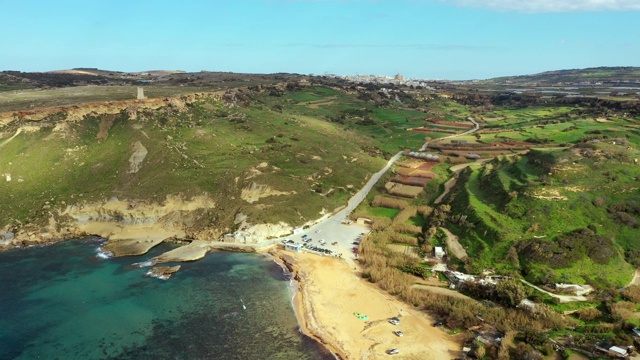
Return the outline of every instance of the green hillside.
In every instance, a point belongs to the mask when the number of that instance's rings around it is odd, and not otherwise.
[[[510,76],[500,77],[486,80],[483,82],[498,84],[500,83],[523,84],[537,83],[541,85],[551,85],[559,83],[599,82],[605,83],[614,82],[635,82],[640,80],[640,68],[636,67],[600,67],[596,68],[574,69],[551,71],[530,75]]]
[[[630,281],[635,267],[640,265],[640,243],[637,242],[639,207],[640,168],[635,162],[640,152],[623,140],[583,144],[564,148],[532,150],[525,156],[500,157],[482,166],[471,167],[463,171],[461,179],[449,199],[452,206],[451,225],[462,235],[461,241],[472,259],[468,264],[475,273],[493,267],[504,273],[518,274],[536,283],[563,282],[621,287]]]
[[[359,189],[370,173],[378,170],[385,162],[384,158],[375,155],[375,143],[366,137],[356,135],[353,131],[315,117],[286,111],[278,112],[259,104],[231,108],[223,102],[203,101],[190,105],[182,111],[169,108],[138,114],[137,120],[130,120],[126,114],[91,116],[80,122],[65,124],[61,119],[29,124],[12,123],[5,133],[12,134],[18,127],[27,125],[39,131],[24,131],[0,149],[0,174],[10,174],[13,180],[0,187],[0,198],[10,201],[11,206],[2,206],[0,212],[1,226],[47,221],[49,209],[81,201],[93,201],[115,197],[129,199],[161,201],[168,194],[180,194],[186,198],[205,193],[218,200],[217,213],[209,219],[219,227],[231,227],[236,213],[240,211],[249,216],[252,222],[285,222],[299,224],[318,217],[322,209],[331,210],[345,203],[352,191],[347,189],[347,184]],[[279,191],[296,192],[291,195],[265,198],[254,206],[240,199],[241,190],[253,182],[269,186]],[[149,152],[137,173],[129,173],[132,145],[139,141]]]

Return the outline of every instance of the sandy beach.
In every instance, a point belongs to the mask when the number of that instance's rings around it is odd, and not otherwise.
[[[303,331],[324,344],[342,359],[385,359],[389,357],[386,351],[396,347],[400,353],[393,358],[406,359],[453,359],[460,355],[460,347],[455,338],[432,326],[436,320],[422,311],[400,301],[358,276],[358,269],[349,266],[342,260],[305,253],[296,253],[285,251],[280,251],[275,254],[291,267],[298,283],[298,293],[295,300],[296,311]],[[389,324],[388,319],[395,316],[400,317],[400,325]],[[360,320],[353,312],[368,316],[368,320]],[[393,330],[401,330],[405,336],[399,337],[394,334]]]

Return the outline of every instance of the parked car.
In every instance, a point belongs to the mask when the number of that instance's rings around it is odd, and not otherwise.
[[[437,323],[436,321],[433,325],[433,327],[439,327],[443,325],[443,323],[439,321]]]
[[[394,349],[390,349],[385,352],[390,355],[399,354],[399,350],[396,348],[392,348]]]
[[[387,321],[390,321],[388,322],[394,325],[398,325],[400,323],[400,319],[396,317],[393,317]]]
[[[396,335],[396,336],[401,337],[404,335],[402,331],[398,330],[392,332]]]

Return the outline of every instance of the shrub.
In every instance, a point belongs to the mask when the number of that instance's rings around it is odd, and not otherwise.
[[[421,215],[425,218],[426,218],[431,215],[431,214],[433,210],[431,207],[424,205],[417,207],[417,213]]]
[[[606,264],[617,255],[616,248],[613,239],[599,236],[589,229],[578,229],[557,238],[552,242],[541,239],[533,239],[527,242],[522,243],[520,247],[520,253],[526,255],[524,258],[534,262],[542,263],[554,268],[565,268],[569,267],[576,262],[586,257],[590,258],[595,262],[601,264]]]
[[[622,301],[623,302],[609,303],[607,307],[613,320],[617,322],[623,322],[632,318],[634,318],[635,304],[630,302],[626,302]]]
[[[392,220],[386,217],[375,217],[371,220],[373,220],[372,229],[375,230],[381,230],[385,229],[391,225],[392,221]]]
[[[400,233],[411,234],[416,235],[421,234],[422,230],[422,228],[418,226],[402,223],[404,224],[393,224],[392,227],[393,231]]]
[[[636,303],[640,303],[640,286],[636,285],[631,285],[627,287],[621,292],[622,297],[628,300]]]
[[[412,217],[417,215],[417,211],[416,207],[412,206],[408,206],[404,208],[394,217],[393,222],[395,224],[399,224],[404,223],[407,221]]]
[[[504,304],[508,306],[514,307],[520,304],[522,300],[526,298],[528,294],[527,290],[518,279],[508,278],[504,279],[497,283],[496,288],[496,294],[499,301]]]
[[[595,308],[584,308],[577,311],[576,314],[580,320],[591,321],[601,317],[603,314],[601,311]]]
[[[388,240],[389,242],[406,244],[413,245],[418,245],[418,241],[415,237],[408,235],[401,234],[393,232],[391,232],[388,236]]]

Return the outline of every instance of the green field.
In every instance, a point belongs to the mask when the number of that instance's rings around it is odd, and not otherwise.
[[[373,216],[377,216],[390,218],[393,219],[400,211],[401,210],[381,207],[372,207],[368,209],[368,213]]]

